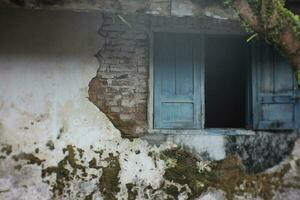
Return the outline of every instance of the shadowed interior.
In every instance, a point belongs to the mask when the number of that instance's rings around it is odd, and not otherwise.
[[[247,69],[248,64],[247,53],[247,43],[244,37],[238,36],[207,36],[205,42],[205,109],[205,128],[245,128],[246,102],[246,91]]]

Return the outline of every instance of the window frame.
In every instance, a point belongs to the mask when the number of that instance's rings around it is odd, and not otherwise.
[[[202,107],[201,105],[202,113],[202,127],[199,129],[186,129],[182,130],[172,129],[158,129],[154,128],[154,33],[165,32],[175,33],[180,31],[172,30],[163,30],[159,29],[157,30],[151,30],[149,34],[149,66],[148,89],[148,107],[147,111],[148,127],[148,133],[153,134],[176,135],[254,135],[255,131],[250,129],[242,128],[204,128],[205,118],[205,95],[202,96]],[[245,32],[230,33],[230,34],[222,32],[218,33],[214,32],[185,32],[187,31],[181,32],[182,33],[192,34],[191,33],[202,35],[205,40],[205,35],[209,34],[218,35],[222,35],[227,34],[231,36],[240,35],[248,36]],[[201,76],[202,81],[205,81],[205,66],[201,71]],[[250,90],[248,80],[247,81],[247,89],[246,87],[247,94]],[[205,94],[204,88],[204,84],[202,84],[201,89]],[[248,102],[246,110],[249,110]]]

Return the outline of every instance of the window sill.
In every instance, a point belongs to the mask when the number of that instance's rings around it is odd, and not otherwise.
[[[255,131],[252,130],[228,128],[221,129],[223,128],[206,128],[208,129],[190,130],[178,130],[160,129],[154,129],[148,130],[148,133],[153,134],[175,135],[225,135],[223,136],[230,135],[236,136],[239,135],[255,135]]]

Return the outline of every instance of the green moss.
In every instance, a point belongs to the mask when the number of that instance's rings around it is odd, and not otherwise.
[[[299,42],[300,34],[300,21],[299,16],[295,14],[285,7],[285,0],[272,0],[268,1],[256,0],[247,0],[254,14],[258,20],[259,28],[255,27],[251,27],[246,19],[242,18],[240,19],[242,27],[243,27],[249,32],[254,33],[254,30],[259,30],[259,34],[261,34],[266,40],[271,42],[274,46],[284,49],[285,43],[282,39],[282,33],[287,32],[291,32],[296,40]],[[295,65],[293,69],[297,69],[296,74],[297,81],[300,88],[300,77],[299,73],[300,67],[298,63],[296,67]],[[289,57],[294,57],[297,49],[290,49],[286,56],[290,59]],[[233,5],[233,0],[219,0],[228,5]],[[241,10],[237,10],[237,12],[243,12]],[[204,1],[202,0],[192,0],[195,1]],[[242,17],[242,13],[238,14]]]
[[[299,68],[296,72],[296,78],[299,88],[300,86],[300,70]]]
[[[178,197],[180,193],[180,192],[176,186],[172,185],[168,186],[166,186],[166,188],[164,190],[168,195],[173,197],[173,199],[178,199]]]
[[[99,158],[101,158],[103,154],[104,151],[102,150],[98,150],[100,151],[95,150],[94,152],[98,154],[99,154]]]
[[[18,155],[14,155],[12,158],[16,161],[23,160],[27,160],[27,164],[33,164],[42,165],[40,164],[46,160],[42,160],[35,156],[31,153],[22,153]]]
[[[59,163],[60,164],[56,167],[49,167],[43,170],[42,171],[42,176],[43,178],[54,173],[56,174],[56,181],[54,185],[53,186],[52,191],[54,195],[55,195],[57,191],[59,195],[63,194],[64,188],[66,187],[66,183],[71,180],[69,175],[70,173],[68,169],[64,168],[64,166]]]
[[[105,200],[111,200],[116,199],[115,196],[119,191],[119,186],[118,188],[119,183],[119,179],[118,174],[119,176],[119,171],[121,170],[118,156],[113,156],[113,154],[109,154],[109,156],[106,160],[108,163],[108,167],[103,167],[102,171],[103,169],[102,175],[99,180],[100,183],[99,188],[104,197]]]
[[[74,178],[74,177],[77,173],[77,170],[81,170],[82,174],[84,175],[86,174],[85,170],[85,166],[78,164],[77,165],[77,160],[75,154],[75,150],[73,146],[71,145],[67,145],[67,147],[63,149],[64,154],[65,152],[69,153],[59,162],[57,166],[52,166],[42,170],[42,176],[43,178],[52,174],[56,174],[56,181],[53,187],[53,194],[56,194],[56,192],[61,195],[68,184],[69,181]],[[68,164],[72,169],[71,173],[67,168]]]
[[[151,151],[149,153],[148,151],[148,156],[153,158],[154,156],[153,157],[154,153],[155,152]]]
[[[1,147],[1,152],[7,154],[5,155],[10,155],[12,152],[12,146],[7,144],[4,144],[2,148]]]
[[[248,174],[243,168],[239,160],[233,156],[228,157],[224,160],[220,161],[216,161],[211,164],[212,170],[200,173],[197,166],[198,159],[192,155],[192,154],[181,149],[174,149],[170,150],[167,150],[162,153],[162,157],[164,160],[171,159],[177,160],[176,165],[165,170],[164,178],[170,181],[183,185],[187,184],[191,190],[191,194],[189,194],[189,199],[193,199],[199,196],[209,188],[211,187],[220,189],[226,192],[226,198],[230,200],[234,198],[234,195],[248,193],[254,196],[260,196],[267,200],[272,198],[273,194],[272,191],[285,187],[283,181],[283,177],[290,168],[289,164],[285,165],[279,172],[268,174]],[[176,190],[173,186],[169,192],[170,193],[176,194]]]
[[[50,140],[46,143],[46,147],[47,146],[49,150],[54,150],[55,148],[54,144],[52,140]]]
[[[295,161],[297,166],[300,167],[300,159],[298,159]]]
[[[16,165],[14,168],[19,171],[21,170],[22,166],[23,165]]]
[[[139,155],[137,154],[140,154],[140,150],[137,150],[136,149],[135,154]]]
[[[273,0],[274,4],[276,7],[279,13],[280,17],[279,19],[286,20],[291,24],[293,32],[297,38],[298,37],[300,36],[300,23],[299,16],[294,14],[288,9],[284,7],[284,3],[280,0]]]
[[[95,192],[96,191],[94,191],[89,194],[90,195],[85,196],[84,200],[93,200],[93,196]]]
[[[64,150],[63,148],[63,152],[68,152],[68,154],[64,159],[65,161],[69,163],[69,164],[73,169],[73,170],[72,174],[75,175],[77,171],[77,169],[79,169],[83,171],[84,173],[85,171],[85,166],[78,164],[77,165],[77,160],[75,156],[75,150],[73,146],[71,145],[67,145],[67,146]]]
[[[131,183],[129,183],[127,184],[126,185],[127,190],[128,194],[128,198],[126,199],[131,200],[135,200],[138,194],[138,193],[135,189],[134,191],[134,187],[135,185]]]
[[[79,157],[82,158],[84,153],[84,150],[80,148],[77,148],[78,154],[79,152]]]
[[[281,49],[284,49],[281,39],[281,33],[285,32],[286,31],[291,31],[291,32],[296,39],[296,40],[300,41],[300,20],[298,15],[296,15],[286,8],[283,0],[272,0],[272,3],[269,3],[264,14],[262,16],[262,21],[264,25],[266,39],[273,43],[276,47],[277,46],[281,47]],[[300,69],[300,66],[295,66],[293,67],[297,69],[295,72],[297,81],[299,86],[300,86],[300,77],[299,73]],[[288,54],[293,54],[293,49],[289,49],[291,53]],[[295,52],[298,49],[294,49]],[[288,57],[293,55],[287,55]]]
[[[165,171],[164,178],[170,181],[181,184],[182,185],[187,184],[193,193],[190,196],[190,198],[196,198],[200,194],[206,190],[208,188],[202,187],[201,180],[205,181],[205,176],[212,176],[209,173],[204,175],[201,175],[198,170],[197,166],[197,162],[198,160],[191,154],[186,151],[184,151],[180,149],[174,149],[170,150],[167,150],[162,153],[162,159],[167,160],[171,159],[177,161],[174,167],[167,168]]]
[[[10,191],[10,189],[6,189],[8,190],[0,190],[0,193],[5,193]]]
[[[99,169],[102,167],[98,166],[97,167],[97,162],[96,158],[91,158],[93,159],[89,161],[89,168]]]

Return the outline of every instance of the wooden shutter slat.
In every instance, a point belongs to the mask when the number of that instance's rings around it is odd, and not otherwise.
[[[154,38],[154,128],[163,129],[197,129],[201,128],[201,92],[200,88],[201,82],[201,58],[202,38],[193,34],[165,33],[155,33]]]
[[[300,103],[297,97],[298,90],[297,88],[294,74],[286,59],[279,54],[274,48],[261,41],[257,41],[253,44],[252,53],[252,60],[253,106],[253,127],[257,130],[290,130],[300,128],[300,118],[299,120],[300,113]]]

